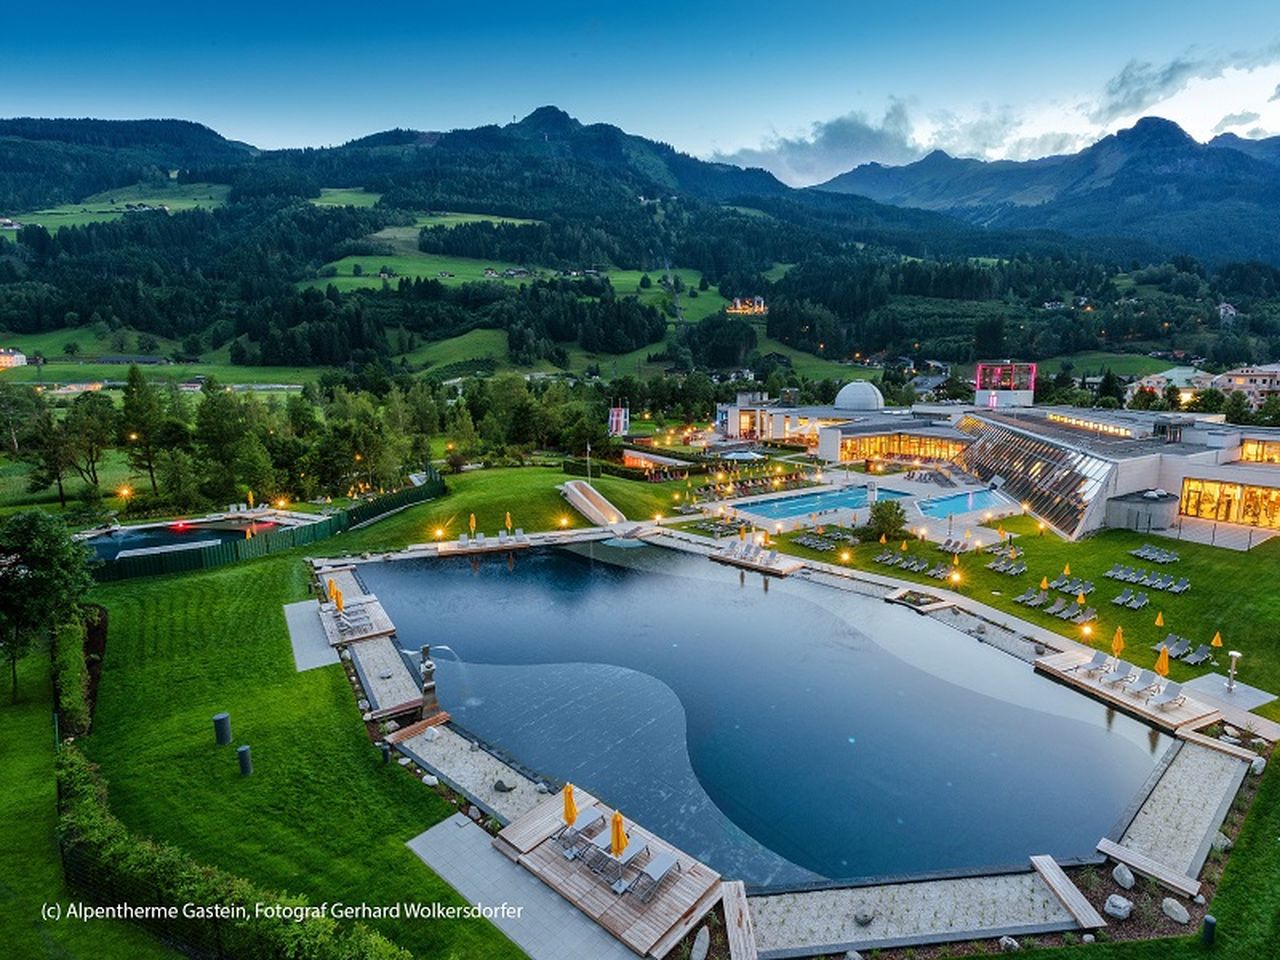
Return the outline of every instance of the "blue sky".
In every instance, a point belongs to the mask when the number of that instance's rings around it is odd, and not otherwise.
[[[266,147],[331,144],[392,126],[443,129],[506,121],[552,102],[585,121],[607,121],[696,154],[767,166],[791,182],[813,182],[867,160],[905,162],[936,146],[971,157],[1026,157],[1076,148],[1149,112],[1169,116],[1202,140],[1220,129],[1255,136],[1280,132],[1280,24],[1273,2],[1025,2],[808,3],[646,4],[500,4],[227,2],[217,4],[81,3],[12,4],[0,17],[0,115],[135,117],[174,116],[202,121],[228,136]]]

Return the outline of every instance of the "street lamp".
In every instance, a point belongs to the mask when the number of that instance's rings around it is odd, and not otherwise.
[[[1225,685],[1228,692],[1234,692],[1235,686],[1235,680],[1239,661],[1242,656],[1240,651],[1229,651],[1230,663],[1228,679]]]

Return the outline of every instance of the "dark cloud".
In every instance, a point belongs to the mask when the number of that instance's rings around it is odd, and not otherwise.
[[[827,121],[814,123],[807,134],[794,137],[775,136],[756,148],[746,148],[729,153],[717,152],[713,159],[743,166],[763,167],[785,182],[795,185],[809,185],[827,180],[860,164],[873,161],[893,165],[903,164],[919,158],[923,152],[911,142],[912,125],[905,104],[895,98],[878,122],[858,111]]]
[[[1271,97],[1268,98],[1268,102],[1274,102],[1280,100],[1280,84],[1278,84],[1275,89]]]
[[[1190,52],[1161,64],[1132,60],[1106,84],[1102,97],[1086,107],[1089,118],[1099,124],[1109,124],[1118,119],[1132,116],[1180,91],[1193,80],[1219,78],[1227,68],[1250,69],[1275,62],[1280,56],[1280,43],[1272,43],[1258,49],[1213,55],[1195,55]],[[1280,85],[1272,99],[1280,98]]]
[[[1261,119],[1260,114],[1250,111],[1240,111],[1223,116],[1219,122],[1212,128],[1212,132],[1221,133],[1229,128],[1241,126],[1255,122]]]

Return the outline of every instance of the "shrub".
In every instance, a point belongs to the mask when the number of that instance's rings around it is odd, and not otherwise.
[[[69,735],[80,735],[88,732],[91,718],[88,700],[89,677],[85,656],[85,628],[80,622],[62,626],[55,633],[53,652],[54,682],[62,732]]]

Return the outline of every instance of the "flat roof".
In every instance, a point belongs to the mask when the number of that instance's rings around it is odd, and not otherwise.
[[[1016,414],[1009,411],[999,412],[978,410],[974,415],[996,424],[1013,427],[1060,445],[1073,447],[1104,458],[1114,460],[1133,459],[1157,454],[1170,455],[1187,455],[1212,449],[1207,445],[1184,442],[1167,442],[1163,437],[1148,435],[1133,437],[1115,436],[1062,426],[1049,421],[1045,415],[1027,415],[1021,410]],[[1067,412],[1067,408],[1048,408],[1049,412],[1055,409]],[[1093,411],[1070,411],[1084,415]]]

